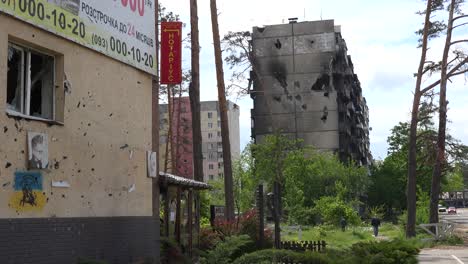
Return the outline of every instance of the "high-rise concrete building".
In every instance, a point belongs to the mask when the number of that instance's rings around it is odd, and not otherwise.
[[[302,139],[305,145],[313,146],[319,150],[336,152],[344,163],[353,160],[360,165],[368,165],[371,161],[369,146],[369,125],[368,108],[357,76],[354,72],[354,68],[339,26],[335,26],[333,20],[318,21],[284,24],[253,28],[252,40],[254,61],[252,74],[253,88],[250,92],[254,103],[252,111],[252,136],[256,142],[261,142],[266,135],[280,133],[294,139]]]
[[[174,157],[167,156],[176,162],[168,162],[169,170],[175,174],[189,178],[193,178],[193,139],[191,123],[191,115],[190,102],[188,97],[175,98],[173,104],[174,108],[172,112],[172,141]],[[201,103],[201,120],[203,160],[204,182],[214,180],[224,176],[221,131],[221,125],[219,109],[219,103],[216,101],[206,101]],[[240,111],[239,106],[232,102],[228,101],[228,117],[232,160],[234,161],[240,157],[240,138],[239,119]],[[164,169],[166,148],[168,137],[168,123],[169,118],[168,105],[160,105],[160,159],[161,169]],[[173,163],[175,166],[174,170],[171,169]]]

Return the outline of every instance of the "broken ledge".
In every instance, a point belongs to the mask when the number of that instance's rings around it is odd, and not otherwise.
[[[6,115],[11,118],[17,118],[35,121],[38,121],[46,123],[50,125],[55,125],[64,126],[64,123],[59,121],[46,119],[44,118],[36,117],[23,114],[9,109],[6,109]]]

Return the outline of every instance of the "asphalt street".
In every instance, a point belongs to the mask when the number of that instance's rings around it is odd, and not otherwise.
[[[446,248],[426,249],[422,251],[419,256],[419,263],[424,264],[436,264],[468,264],[468,247],[450,247]],[[439,216],[443,220],[447,220],[458,224],[457,231],[467,232],[464,230],[468,230],[468,209],[458,209],[457,215],[451,215],[443,214]]]

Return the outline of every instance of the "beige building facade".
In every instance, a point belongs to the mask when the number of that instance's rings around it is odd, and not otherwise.
[[[203,165],[204,177],[204,181],[207,182],[224,177],[223,154],[221,132],[221,116],[219,110],[219,105],[217,101],[206,101],[201,103],[201,119],[202,141],[202,148],[204,160]],[[240,110],[238,105],[228,100],[228,108],[229,134],[231,150],[231,157],[232,161],[238,160],[240,157],[240,137],[239,120]]]
[[[152,179],[147,177],[146,152],[152,149],[152,89],[152,75],[6,15],[0,13],[0,206],[0,227],[17,231],[7,235],[21,242],[23,238],[32,243],[30,256],[35,256],[16,263],[72,263],[78,257],[90,257],[98,259],[113,259],[118,263],[129,263],[122,260],[155,255],[156,228],[152,214]],[[38,142],[31,142],[31,135],[42,134],[39,147],[35,151],[45,157],[38,169],[31,165],[31,146]],[[11,263],[12,258],[17,260],[22,258],[13,254],[4,254],[5,250],[0,253],[0,263]],[[36,225],[36,229],[32,230],[25,228],[18,230],[16,226]],[[0,242],[1,248],[11,248],[8,244]],[[28,237],[28,232],[35,232],[34,238]],[[65,236],[63,240],[53,238]],[[54,249],[58,244],[60,249]]]

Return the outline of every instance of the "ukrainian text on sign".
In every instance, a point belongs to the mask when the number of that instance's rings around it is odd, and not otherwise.
[[[32,24],[73,41],[152,74],[157,74],[155,30],[155,8],[153,0],[47,0],[0,0],[0,12],[4,12]]]
[[[161,80],[161,84],[180,84],[182,81],[181,58],[181,46],[182,22],[161,22],[161,75],[160,73]]]

